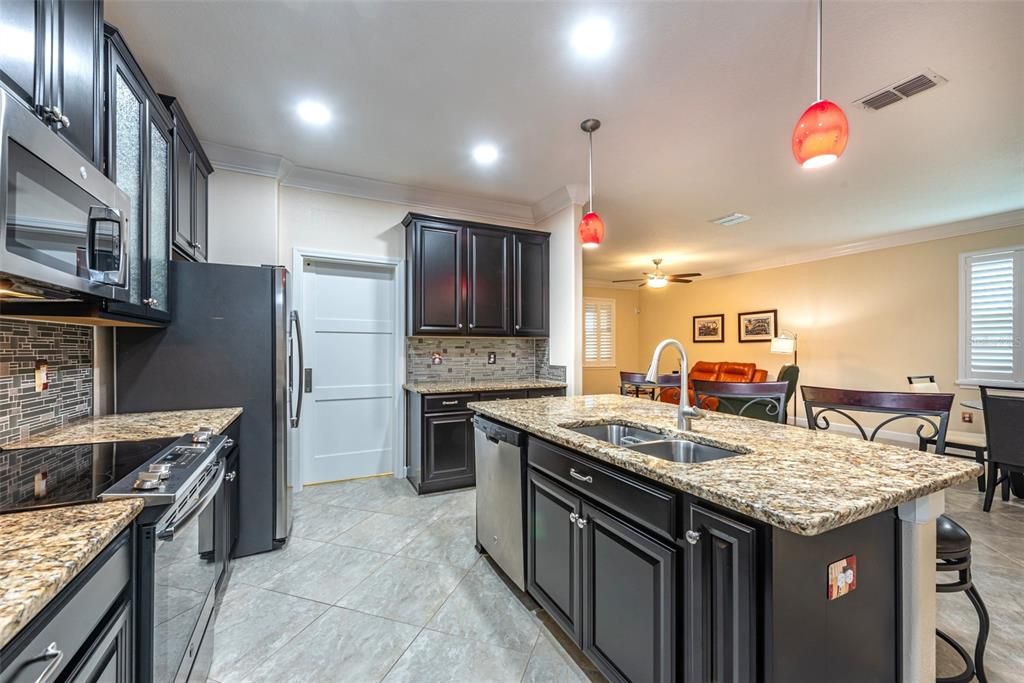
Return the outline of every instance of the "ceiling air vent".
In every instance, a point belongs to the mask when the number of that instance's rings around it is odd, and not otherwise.
[[[710,222],[724,226],[730,226],[750,220],[752,218],[747,215],[739,213],[732,213],[730,214],[713,220]]]
[[[853,103],[862,105],[865,109],[878,110],[935,87],[946,83],[947,79],[930,70],[925,71],[902,80],[859,99]]]

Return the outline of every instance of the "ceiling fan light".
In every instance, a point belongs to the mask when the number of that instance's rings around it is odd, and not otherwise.
[[[578,228],[578,233],[582,248],[592,249],[598,247],[603,240],[605,231],[605,227],[602,219],[596,212],[589,212],[583,216]]]
[[[805,168],[817,168],[835,162],[846,148],[849,135],[849,125],[846,115],[839,106],[828,100],[820,100],[815,102],[806,109],[795,126],[792,137],[792,148],[795,159]]]
[[[664,275],[659,275],[655,276],[648,276],[647,286],[651,288],[662,288],[667,286],[668,282]]]

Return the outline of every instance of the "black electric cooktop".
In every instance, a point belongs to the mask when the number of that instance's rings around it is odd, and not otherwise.
[[[148,440],[0,450],[0,513],[22,511],[30,509],[95,501],[101,493],[156,455],[177,439],[169,438]]]

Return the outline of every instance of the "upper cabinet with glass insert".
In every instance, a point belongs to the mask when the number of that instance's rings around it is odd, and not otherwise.
[[[167,293],[167,278],[170,238],[172,154],[172,117],[148,81],[116,28],[106,26],[106,107],[107,173],[131,199],[132,212],[129,236],[129,301],[125,303],[108,303],[106,309],[113,314],[162,322],[170,321]]]

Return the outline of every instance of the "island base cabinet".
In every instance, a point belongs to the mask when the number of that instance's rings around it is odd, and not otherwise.
[[[527,545],[527,589],[562,629],[577,643],[592,662],[612,681],[650,682],[675,680],[676,626],[676,550],[643,533],[613,515],[597,507],[532,468],[528,472],[527,505],[528,536]]]
[[[685,613],[686,625],[685,654],[687,683],[746,683],[757,680],[757,636],[755,529],[695,503],[688,505],[686,524],[686,540],[689,545],[685,574]]]
[[[673,681],[676,640],[675,617],[676,551],[636,530],[597,508],[584,504],[582,541],[583,621],[582,650],[611,681]]]
[[[582,499],[532,469],[528,473],[527,500],[527,590],[545,609],[552,618],[579,644],[582,637],[582,624],[580,566],[580,539],[576,522],[582,511]]]

